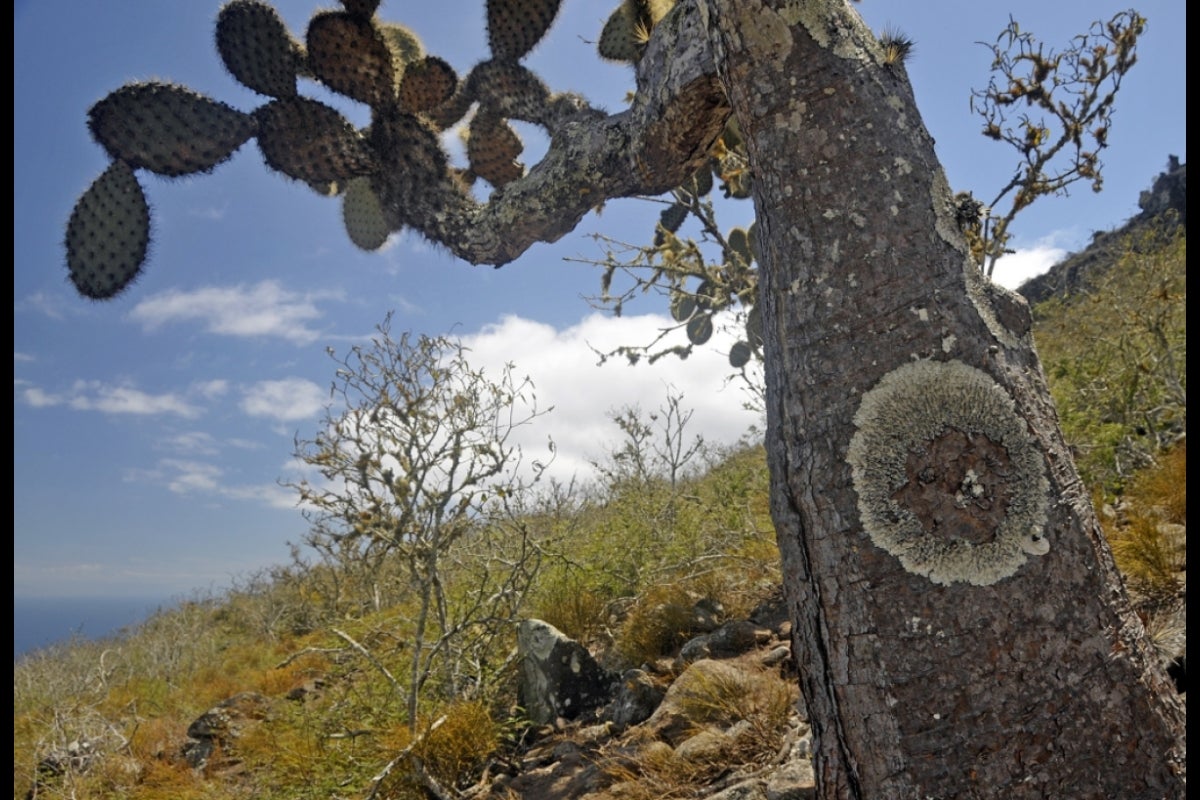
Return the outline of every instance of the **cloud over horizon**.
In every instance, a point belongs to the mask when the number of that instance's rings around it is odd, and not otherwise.
[[[315,293],[289,291],[277,280],[265,280],[256,284],[221,287],[208,287],[189,291],[175,290],[159,293],[139,302],[129,313],[128,318],[141,324],[145,330],[152,331],[167,324],[199,320],[206,331],[220,335],[239,337],[270,337],[281,338],[297,345],[311,344],[323,334],[309,324],[324,317],[314,301],[340,297],[336,292]]]

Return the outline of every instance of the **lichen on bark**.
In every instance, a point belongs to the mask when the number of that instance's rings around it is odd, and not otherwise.
[[[1048,482],[1044,461],[1010,395],[987,374],[960,361],[916,361],[892,370],[864,395],[854,420],[856,428],[848,452],[861,525],[874,543],[897,558],[906,570],[939,584],[989,585],[1014,574],[1030,555],[1042,555],[1050,550],[1046,533]]]

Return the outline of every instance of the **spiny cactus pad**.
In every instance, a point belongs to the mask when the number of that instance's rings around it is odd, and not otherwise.
[[[342,0],[342,4],[348,13],[357,16],[365,18],[370,18],[375,12],[380,4],[380,0]]]
[[[687,337],[691,343],[698,346],[704,344],[710,339],[713,334],[714,330],[712,319],[712,315],[707,313],[694,316],[688,323],[686,327]]]
[[[467,78],[467,93],[475,97],[492,111],[506,118],[534,122],[538,122],[545,112],[550,95],[548,87],[532,72],[520,64],[493,59],[476,65]]]
[[[408,211],[419,206],[428,207],[430,195],[448,190],[453,191],[448,160],[437,133],[425,118],[395,110],[385,114],[378,114],[370,129],[371,148],[379,155],[381,175],[404,175],[404,181],[388,180],[377,186],[385,213],[393,230],[406,223]]]
[[[402,73],[404,65],[416,61],[424,56],[424,50],[421,41],[411,30],[404,26],[396,23],[376,22],[377,29],[392,53],[397,74]]]
[[[694,297],[685,291],[673,290],[671,293],[669,306],[672,317],[676,322],[684,322],[690,319],[698,308]]]
[[[232,0],[220,10],[216,26],[216,44],[224,64],[233,77],[249,88],[261,94],[273,97],[287,97],[296,95],[296,83],[304,58],[303,47],[292,38],[277,11],[272,7],[258,0]]]
[[[635,18],[624,2],[610,16],[603,28],[597,45],[599,54],[603,58],[614,61],[630,63],[636,63],[642,50],[636,31],[637,24]]]
[[[399,103],[405,110],[415,113],[430,111],[453,96],[458,81],[456,73],[450,65],[442,59],[430,56],[408,65],[398,90]]]
[[[558,11],[561,0],[487,0],[487,24],[489,44],[493,57],[499,60],[518,60],[524,57],[545,35]]]
[[[310,67],[319,80],[333,90],[378,109],[390,105],[395,98],[395,74],[392,51],[372,22],[345,12],[326,12],[315,15],[310,22],[306,37]]]
[[[374,172],[376,165],[371,149],[354,127],[333,108],[307,98],[298,97],[273,101],[255,111],[259,122],[258,144],[269,167],[296,179],[312,183],[344,182],[356,177]]]
[[[734,344],[729,353],[729,364],[735,369],[739,369],[745,366],[749,362],[752,355],[752,351],[749,344],[744,341],[739,341]]]
[[[467,141],[467,154],[471,170],[497,188],[524,175],[524,165],[516,161],[523,149],[523,145],[517,133],[501,118],[485,114],[477,114],[470,126]]]
[[[609,17],[602,31],[598,44],[598,51],[602,58],[620,62],[636,63],[640,57],[652,29],[674,6],[676,0],[624,0]]]
[[[134,169],[143,168],[167,176],[177,176],[210,170],[230,157],[255,131],[253,118],[223,103],[213,100],[184,87],[165,83],[149,82],[125,85],[90,108],[88,123],[92,135],[114,160],[123,161]]]
[[[140,271],[148,249],[150,221],[148,204],[132,168],[117,160],[104,172],[77,201],[68,223],[65,244],[70,279],[80,294],[91,299],[109,299],[115,297],[131,284]]]
[[[746,328],[747,336],[751,345],[757,348],[763,346],[763,323],[761,311],[756,303],[748,312],[746,320]]]
[[[687,217],[688,213],[688,208],[680,203],[674,203],[661,212],[659,223],[664,229],[673,233],[677,232]]]
[[[739,227],[731,229],[727,236],[727,242],[730,248],[742,261],[742,265],[748,266],[752,262],[753,258],[749,242],[748,232],[744,229]]]
[[[352,180],[347,184],[343,199],[343,220],[348,236],[355,245],[364,250],[371,251],[377,250],[385,244],[391,232],[385,218],[381,204],[367,177],[360,177]]]

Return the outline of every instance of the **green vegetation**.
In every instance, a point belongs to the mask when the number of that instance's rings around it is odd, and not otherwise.
[[[633,407],[611,413],[624,438],[599,466],[600,480],[588,487],[550,485],[502,515],[474,514],[443,548],[437,567],[446,615],[424,614],[426,631],[417,633],[423,599],[404,540],[363,537],[339,551],[330,514],[288,565],[245,578],[222,595],[193,598],[118,637],[102,641],[71,641],[30,654],[14,664],[14,797],[63,798],[414,798],[426,797],[431,781],[449,789],[471,786],[490,757],[514,745],[523,730],[515,699],[514,619],[537,616],[599,650],[613,669],[659,660],[679,646],[685,613],[702,597],[722,605],[731,619],[744,615],[779,583],[764,452],[757,444],[718,451],[690,432],[681,397],[671,396],[652,414]],[[1112,549],[1155,644],[1168,656],[1181,652],[1186,544],[1186,240],[1144,233],[1126,242],[1109,270],[1085,292],[1038,306],[1035,334],[1066,434],[1099,505]],[[745,719],[748,738],[722,744],[743,760],[778,748],[795,684],[766,675],[704,683],[686,699],[698,719]],[[630,797],[680,797],[721,770],[648,744],[613,769]],[[191,723],[213,706],[246,691],[270,698],[270,711],[197,770],[181,756]],[[502,616],[458,614],[504,577],[486,557],[516,543],[516,563],[536,564]],[[420,636],[442,656],[413,673],[413,653]],[[336,453],[331,446],[309,449],[315,457]]]
[[[1082,480],[1111,496],[1120,492],[1134,471],[1144,468],[1186,433],[1186,239],[1181,229],[1169,235],[1151,227],[1133,235],[1116,249],[1115,263],[1093,286],[1064,299],[1049,299],[1035,308],[1036,342],[1058,411],[1062,430],[1073,448]]]

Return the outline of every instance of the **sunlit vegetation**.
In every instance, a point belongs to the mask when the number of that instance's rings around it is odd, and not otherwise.
[[[452,657],[411,667],[422,593],[410,590],[412,560],[400,545],[374,550],[368,573],[299,547],[286,565],[244,578],[223,594],[195,597],[112,639],[66,642],[27,655],[14,664],[14,797],[240,800],[244,798],[426,797],[431,782],[451,790],[472,785],[490,758],[520,739],[521,717],[516,705],[513,625],[481,618],[446,637],[455,616],[425,615],[424,644],[439,643]],[[521,587],[511,618],[538,617],[590,645],[613,670],[655,661],[679,647],[689,611],[699,599],[721,605],[730,619],[745,615],[779,584],[778,557],[769,515],[766,455],[758,443],[717,450],[687,428],[686,399],[672,396],[653,415],[636,408],[612,412],[622,442],[598,464],[600,478],[588,486],[551,485],[512,516],[475,516],[438,565],[447,610],[508,584],[475,544],[499,539],[539,547],[538,568]],[[1096,500],[1113,553],[1154,642],[1168,655],[1180,651],[1186,634],[1181,615],[1186,573],[1186,241],[1181,237],[1129,241],[1115,266],[1086,294],[1038,307],[1035,333],[1065,433]],[[779,748],[796,685],[766,672],[760,678],[712,679],[686,698],[696,719],[745,720],[745,738],[722,744],[721,758],[747,763]],[[679,798],[720,770],[716,760],[682,760],[669,749],[649,744],[610,768],[629,798]],[[270,711],[197,769],[182,756],[192,722],[222,701],[246,691],[268,698]],[[425,683],[413,692],[413,674]]]

